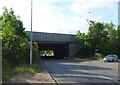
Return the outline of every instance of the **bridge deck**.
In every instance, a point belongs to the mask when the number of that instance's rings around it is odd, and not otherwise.
[[[73,43],[78,42],[76,36],[77,35],[63,34],[51,33],[37,32],[32,32],[32,35],[33,39],[32,37],[33,41],[37,41],[40,42],[38,41],[45,42],[68,42]]]

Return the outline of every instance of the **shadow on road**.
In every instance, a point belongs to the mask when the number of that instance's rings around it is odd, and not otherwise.
[[[45,60],[44,63],[48,71],[49,72],[57,79],[61,82],[77,82],[86,83],[84,82],[88,83],[92,82],[93,83],[99,82],[106,83],[112,83],[115,81],[110,81],[113,79],[108,79],[112,77],[113,77],[113,75],[109,75],[105,73],[97,73],[94,71],[99,71],[97,72],[101,71],[105,72],[106,71],[111,71],[114,69],[109,68],[94,66],[87,65],[74,62],[63,60],[48,60],[50,61]],[[106,76],[107,78],[105,78]]]

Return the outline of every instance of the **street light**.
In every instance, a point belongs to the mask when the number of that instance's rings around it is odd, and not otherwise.
[[[30,66],[32,66],[32,0],[31,1],[31,26],[30,39]]]

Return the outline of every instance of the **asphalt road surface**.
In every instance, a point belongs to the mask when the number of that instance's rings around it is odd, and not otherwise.
[[[64,60],[44,60],[42,61],[48,71],[52,76],[57,83],[118,83],[118,62],[109,62],[97,61],[93,61],[79,62],[75,62]]]

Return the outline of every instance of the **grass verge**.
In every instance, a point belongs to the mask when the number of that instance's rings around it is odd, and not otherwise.
[[[67,58],[66,60],[77,62],[85,62],[87,60],[84,58]]]
[[[24,64],[25,65],[22,65],[12,68],[9,66],[7,66],[3,68],[3,74],[2,79],[3,83],[8,81],[9,80],[13,77],[19,75],[30,74],[30,75],[41,72],[43,69],[43,68],[40,62],[36,62],[38,63],[34,63],[32,66]]]

